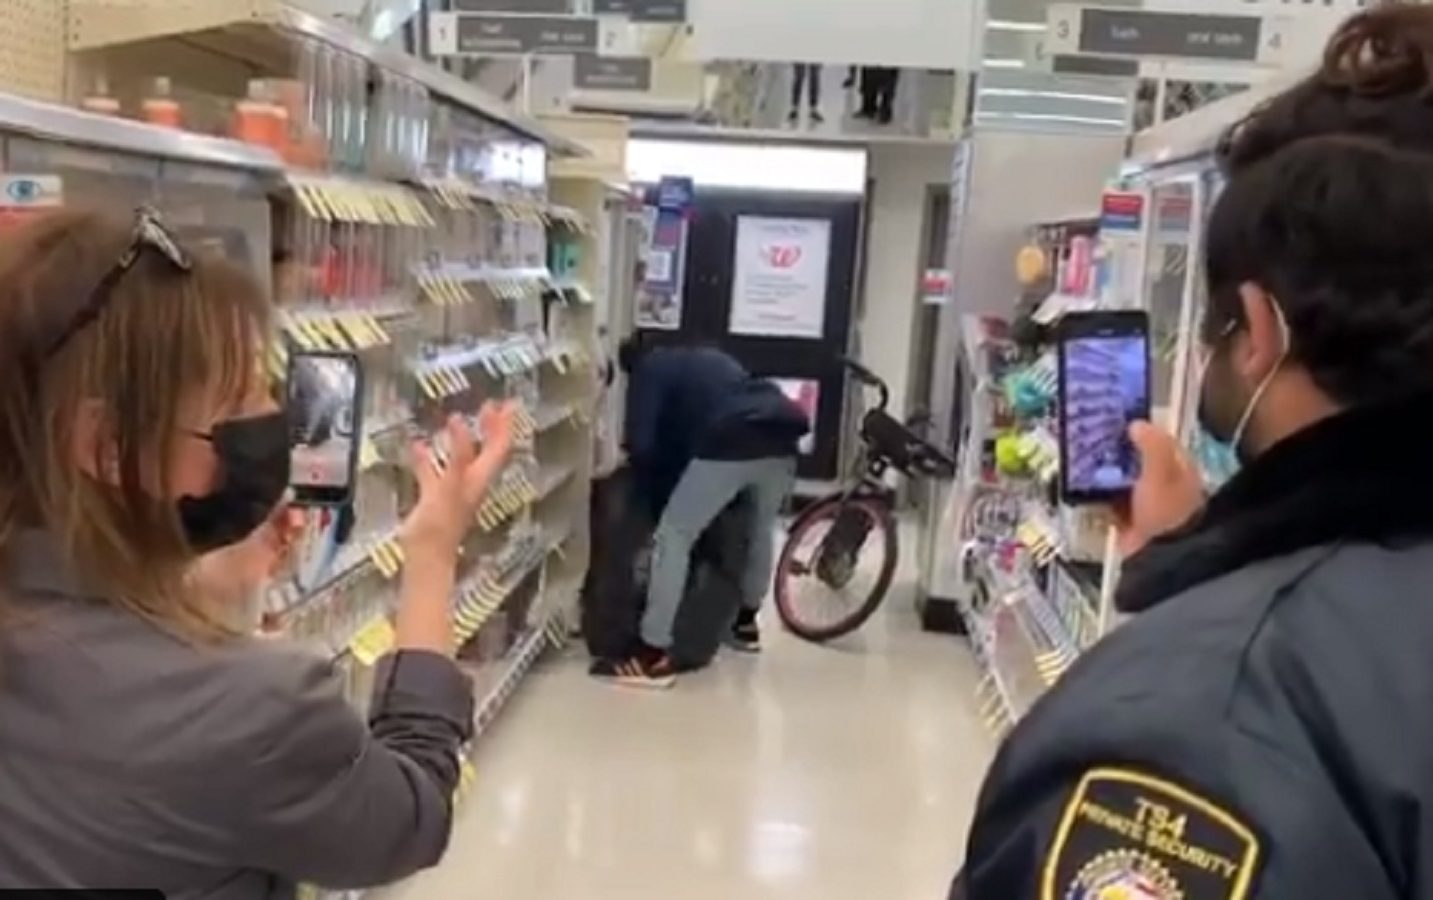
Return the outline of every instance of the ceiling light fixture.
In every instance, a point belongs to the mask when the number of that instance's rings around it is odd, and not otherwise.
[[[1021,121],[1048,122],[1060,122],[1101,126],[1116,127],[1123,129],[1128,127],[1128,123],[1122,119],[1109,119],[1069,115],[1053,114],[1019,113],[999,112],[977,112],[976,117],[977,121],[985,119],[997,119]]]
[[[1013,88],[983,87],[979,90],[980,95],[985,96],[1035,98],[1097,103],[1124,106],[1129,102],[1126,98],[1104,95]]]
[[[1030,33],[1044,33],[1048,27],[1046,22],[1019,21],[1015,20],[992,19],[985,22],[988,30]]]

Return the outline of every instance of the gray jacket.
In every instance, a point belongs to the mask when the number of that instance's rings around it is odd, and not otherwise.
[[[47,536],[28,532],[11,541],[3,581],[5,618],[0,625],[0,888],[158,888],[172,900],[241,900],[292,897],[295,882],[306,881],[340,889],[390,882],[437,862],[448,842],[460,744],[472,734],[472,684],[450,659],[411,650],[387,657],[378,666],[370,722],[367,726],[342,699],[333,666],[284,644],[244,639],[219,647],[192,646],[84,592]]]

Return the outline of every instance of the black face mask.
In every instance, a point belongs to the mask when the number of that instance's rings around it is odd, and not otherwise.
[[[290,479],[289,429],[287,415],[281,412],[225,421],[215,425],[209,437],[221,464],[223,481],[215,491],[203,497],[183,497],[177,502],[180,521],[190,547],[197,553],[207,553],[242,541],[267,520],[285,493]]]

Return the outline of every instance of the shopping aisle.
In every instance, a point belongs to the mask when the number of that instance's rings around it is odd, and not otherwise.
[[[549,659],[528,681],[478,753],[478,785],[461,812],[448,858],[439,869],[393,891],[400,900],[743,900],[747,898],[937,900],[957,866],[976,791],[993,745],[973,709],[974,663],[953,637],[919,633],[906,588],[857,637],[840,647],[812,648],[767,628],[768,650],[755,659],[724,652],[713,669],[686,678],[671,692],[625,691],[590,680],[580,651]]]

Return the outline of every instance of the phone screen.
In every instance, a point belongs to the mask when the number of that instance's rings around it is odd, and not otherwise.
[[[1141,329],[1133,333],[1112,327],[1104,333],[1084,333],[1065,336],[1060,345],[1061,371],[1061,406],[1063,493],[1068,501],[1098,501],[1129,492],[1138,476],[1138,455],[1128,435],[1130,423],[1150,418],[1149,355],[1147,334]]]
[[[357,356],[337,353],[293,353],[290,358],[288,377],[288,406],[290,425],[291,482],[297,502],[317,505],[340,504],[350,499],[354,487],[360,438],[361,390],[361,368]]]

